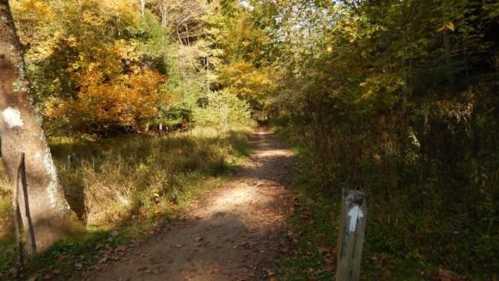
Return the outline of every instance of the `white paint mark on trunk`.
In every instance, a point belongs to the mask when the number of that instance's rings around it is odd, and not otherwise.
[[[350,216],[349,227],[349,232],[353,232],[356,230],[358,219],[363,217],[364,215],[362,211],[358,205],[355,205],[353,208],[352,207],[348,213],[349,218]]]
[[[6,109],[2,111],[2,117],[8,127],[11,128],[19,127],[21,128],[24,124],[24,123],[21,117],[21,113],[15,108],[11,107],[7,107]]]

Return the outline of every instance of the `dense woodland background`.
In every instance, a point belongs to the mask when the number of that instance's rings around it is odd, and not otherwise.
[[[296,224],[304,242],[296,255],[282,259],[282,280],[330,280],[332,272],[324,269],[327,259],[318,248],[335,246],[336,225],[329,215],[337,210],[342,187],[365,190],[370,198],[363,280],[431,280],[436,272],[452,271],[469,280],[497,280],[499,270],[499,2],[491,0],[412,0],[396,1],[250,0],[240,2],[233,0],[11,0],[20,39],[25,47],[25,59],[36,105],[42,115],[63,184],[70,195],[69,202],[83,220],[103,221],[101,205],[91,209],[92,201],[84,203],[78,194],[104,187],[103,199],[117,192],[133,203],[134,214],[161,212],[156,202],[173,205],[189,186],[194,186],[236,163],[236,158],[247,155],[243,135],[233,129],[261,124],[274,125],[298,151],[296,185],[303,198],[305,216],[297,214]],[[193,133],[188,137],[177,132],[210,127],[217,130],[208,137]],[[300,217],[310,224],[300,224]]]

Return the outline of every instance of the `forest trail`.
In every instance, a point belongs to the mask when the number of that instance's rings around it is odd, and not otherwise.
[[[254,149],[249,161],[245,164],[228,184],[208,194],[201,200],[193,204],[186,213],[183,220],[170,224],[161,232],[135,248],[118,261],[106,265],[98,272],[94,272],[87,276],[84,280],[110,281],[152,281],[159,280],[178,281],[182,280],[205,281],[218,281],[267,280],[272,274],[273,263],[279,251],[286,251],[286,220],[292,209],[292,195],[286,188],[293,153],[280,143],[272,133],[262,129],[253,134],[250,141]]]

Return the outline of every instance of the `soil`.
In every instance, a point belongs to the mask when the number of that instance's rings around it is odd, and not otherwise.
[[[287,218],[292,212],[292,194],[285,188],[289,183],[289,171],[293,161],[293,153],[278,141],[272,133],[262,129],[253,134],[250,140],[254,148],[251,158],[226,185],[208,194],[202,199],[191,206],[182,220],[174,222],[152,237],[134,248],[117,261],[108,263],[97,271],[86,276],[85,280],[108,281],[178,281],[182,280],[205,281],[226,281],[273,280],[275,261],[279,254],[287,252],[288,243],[286,225]]]

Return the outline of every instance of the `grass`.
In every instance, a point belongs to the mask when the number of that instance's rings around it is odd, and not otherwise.
[[[126,244],[137,239],[143,239],[153,234],[162,225],[175,218],[191,202],[207,191],[222,185],[227,178],[250,153],[247,138],[248,130],[233,131],[223,136],[213,129],[197,129],[188,132],[171,134],[166,136],[128,136],[97,140],[60,137],[50,139],[50,145],[67,198],[71,206],[86,227],[86,231],[58,243],[45,253],[32,260],[27,271],[54,280],[63,280],[78,274],[80,269],[98,265],[103,256],[111,256],[117,246]],[[12,268],[15,250],[10,229],[0,237],[0,280],[5,276],[10,276],[7,271]],[[10,216],[10,205],[7,192],[2,192],[0,198],[0,219],[8,220]]]
[[[300,160],[304,156],[299,146],[291,145],[297,142],[293,134],[284,127],[278,126],[276,130],[282,140],[288,140],[298,158],[296,162],[293,181],[291,187],[296,196],[293,212],[288,222],[290,229],[289,233],[292,245],[291,252],[281,256],[277,262],[277,280],[296,281],[327,281],[334,280],[334,273],[336,262],[336,245],[338,230],[337,219],[340,213],[339,194],[337,200],[327,198],[317,189],[312,186],[308,176],[307,169]]]
[[[290,219],[291,235],[293,242],[292,252],[285,256],[281,257],[278,263],[278,280],[297,281],[307,281],[311,280],[320,281],[326,281],[334,280],[334,269],[336,258],[335,248],[337,236],[337,227],[332,220],[336,210],[336,206],[322,200],[318,197],[312,195],[302,186],[296,185],[294,191],[298,194],[294,214]]]
[[[339,223],[341,208],[341,192],[333,193],[325,193],[316,187],[304,171],[298,171],[298,175],[293,186],[293,190],[297,195],[295,210],[289,221],[294,239],[293,251],[290,255],[282,257],[279,262],[279,280],[294,281],[303,281],[314,280],[319,281],[334,280],[337,254],[337,242],[339,230]],[[401,240],[407,237],[399,237],[403,233],[397,232],[388,234],[385,227],[376,225],[379,221],[378,215],[372,212],[377,208],[369,205],[367,235],[363,258],[361,280],[429,280],[428,272],[435,270],[429,265],[421,264],[412,258],[414,254],[402,251]]]

